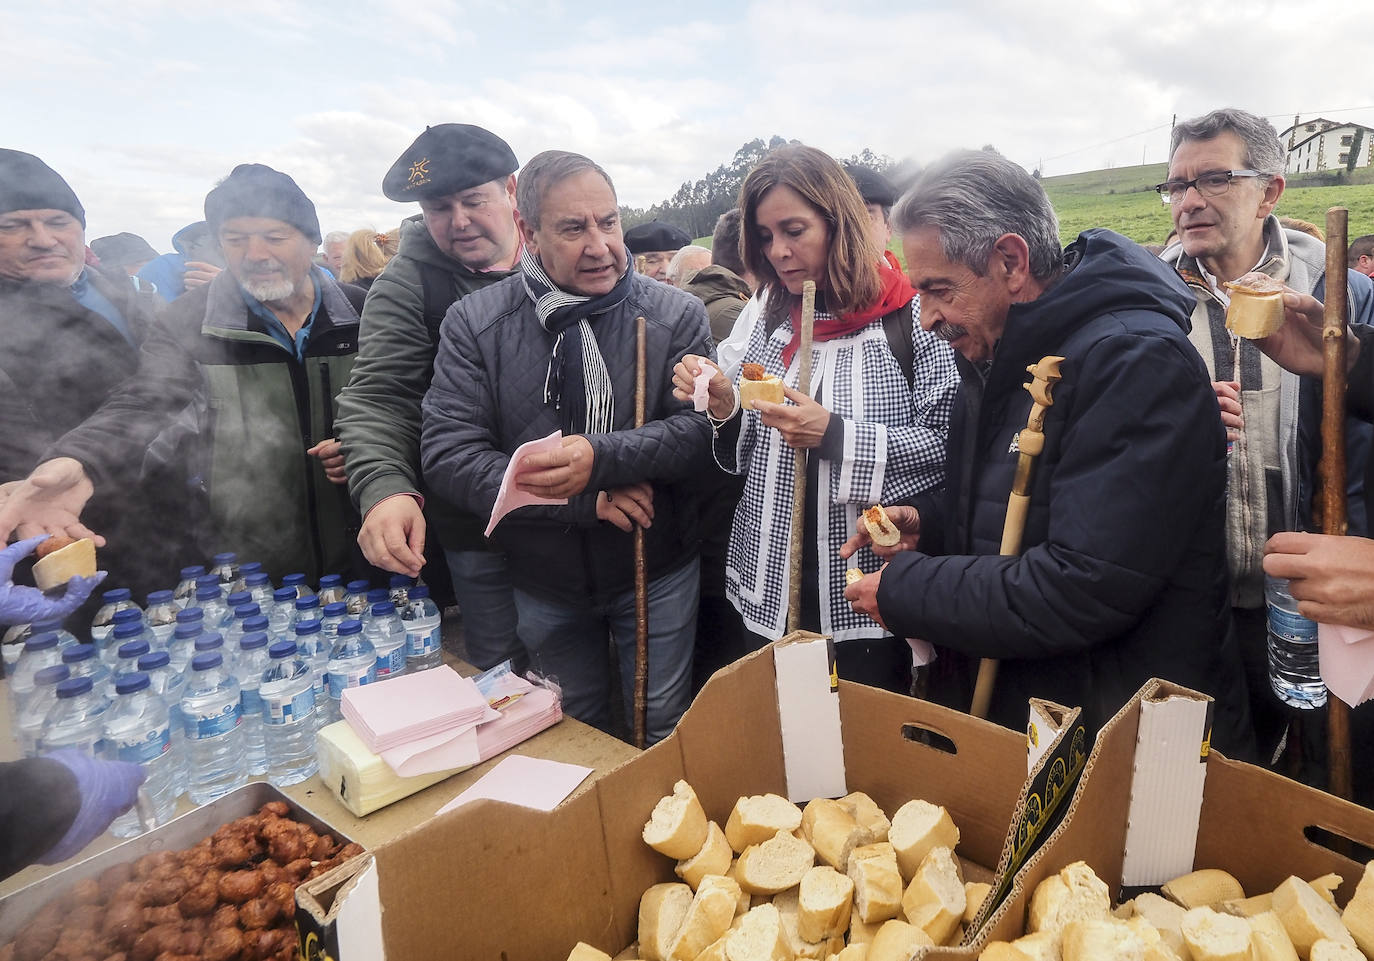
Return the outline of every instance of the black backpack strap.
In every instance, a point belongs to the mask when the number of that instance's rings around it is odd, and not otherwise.
[[[905,375],[909,389],[914,385],[913,317],[910,302],[907,305],[884,316],[882,320],[885,335],[891,351]]]
[[[458,299],[451,273],[432,263],[420,261],[419,265],[423,297],[424,320],[433,345],[437,348],[439,343],[440,327],[448,308]]]

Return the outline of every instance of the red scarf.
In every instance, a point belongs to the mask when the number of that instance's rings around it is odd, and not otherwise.
[[[905,275],[884,263],[878,264],[881,286],[879,298],[866,308],[852,314],[836,317],[818,315],[814,324],[813,337],[814,342],[822,342],[846,336],[860,330],[874,320],[906,305],[914,298],[915,292]],[[792,307],[790,313],[792,337],[782,354],[784,370],[788,368],[800,345],[801,329],[800,317],[801,309],[799,300]]]

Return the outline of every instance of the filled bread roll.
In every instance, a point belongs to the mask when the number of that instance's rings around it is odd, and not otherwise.
[[[785,399],[782,380],[778,377],[766,373],[762,364],[743,364],[741,368],[741,379],[739,387],[740,402],[742,409],[755,409],[753,402],[757,400],[781,404]]]
[[[865,526],[873,543],[879,546],[889,547],[898,545],[902,534],[892,522],[884,508],[880,505],[873,505],[865,510],[862,515]]]
[[[1284,319],[1284,309],[1282,297],[1283,286],[1264,274],[1252,273],[1224,285],[1230,293],[1230,302],[1226,314],[1226,328],[1239,336],[1248,339],[1256,339],[1270,336],[1282,326]]]
[[[87,538],[74,541],[61,535],[53,535],[38,546],[34,554],[39,558],[33,567],[33,576],[37,587],[43,591],[50,591],[60,587],[76,576],[90,577],[96,574],[96,552],[94,542]]]

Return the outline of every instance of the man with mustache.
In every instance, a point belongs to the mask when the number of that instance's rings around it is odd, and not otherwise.
[[[548,150],[527,162],[517,188],[517,220],[524,244],[517,274],[459,300],[445,318],[431,386],[424,400],[420,450],[425,482],[436,495],[481,517],[490,516],[512,455],[521,444],[562,432],[559,448],[528,456],[514,484],[521,492],[567,502],[528,505],[510,513],[492,531],[492,541],[508,558],[522,639],[537,670],[560,680],[565,714],[604,728],[610,724],[608,634],[617,649],[625,718],[631,718],[635,641],[633,530],[644,528],[648,594],[648,742],[666,737],[690,700],[699,572],[693,489],[709,465],[710,424],[673,396],[672,367],[684,354],[711,351],[705,306],[696,297],[630,269],[614,186],[605,171],[584,155]],[[636,323],[646,319],[645,425],[635,428]]]
[[[1303,294],[1325,300],[1325,244],[1306,233],[1282,227],[1274,211],[1284,191],[1285,152],[1272,125],[1262,117],[1228,107],[1178,124],[1172,133],[1169,178],[1158,187],[1179,237],[1159,256],[1176,269],[1195,294],[1189,337],[1209,370],[1230,444],[1226,509],[1227,551],[1231,576],[1230,599],[1251,698],[1251,710],[1262,755],[1268,760],[1281,742],[1288,718],[1270,686],[1267,650],[1267,622],[1262,564],[1265,543],[1273,533],[1310,528],[1315,465],[1319,454],[1320,383],[1282,370],[1250,341],[1235,338],[1225,329],[1225,312],[1230,300],[1226,284],[1256,270]],[[1368,427],[1352,425],[1347,476],[1361,478],[1366,456]],[[1351,284],[1352,322],[1374,323],[1374,300],[1357,287],[1358,277]],[[1364,533],[1364,504],[1353,499],[1350,512],[1353,532]]]
[[[199,557],[224,549],[259,562],[275,578],[302,571],[313,584],[321,575],[353,568],[349,529],[357,524],[345,491],[346,475],[332,428],[334,396],[347,379],[356,351],[361,289],[337,283],[311,261],[321,236],[314,205],[288,175],[259,164],[240,164],[205,197],[205,216],[228,265],[213,281],[178,298],[146,338],[136,371],[95,411],[48,449],[45,460],[0,509],[0,539],[20,523],[81,537],[90,533],[79,519],[90,492],[108,490],[127,472],[152,464],[191,487],[200,506]],[[141,535],[156,543],[165,534],[146,529]],[[165,582],[176,567],[170,562],[160,573]]]
[[[1205,369],[1184,335],[1193,297],[1176,274],[1133,242],[1107,230],[1089,230],[1061,251],[1056,217],[1041,186],[1025,170],[994,153],[970,150],[930,166],[893,210],[911,281],[921,295],[921,325],[952,343],[962,381],[950,425],[946,488],[887,511],[904,536],[894,548],[873,547],[891,562],[847,588],[845,598],[899,636],[923,638],[938,649],[928,684],[931,698],[967,708],[979,658],[1001,659],[989,719],[1022,729],[1030,696],[1082,707],[1089,727],[1101,727],[1150,677],[1165,677],[1217,697],[1213,742],[1232,756],[1247,756],[1251,743],[1241,667],[1229,633],[1222,517],[1225,477],[1225,443]],[[1051,354],[1065,358],[1044,419],[1042,450],[1022,438],[1032,403],[1026,369]],[[1000,555],[1009,493],[1022,451],[1037,454],[1019,554]],[[871,542],[861,520],[860,531],[840,549],[845,557]]]

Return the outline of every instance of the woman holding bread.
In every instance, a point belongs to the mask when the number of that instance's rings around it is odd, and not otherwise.
[[[727,560],[727,589],[757,647],[785,633],[795,451],[809,451],[801,584],[801,627],[831,634],[837,642],[838,673],[845,678],[905,692],[909,685],[910,649],[843,601],[846,564],[837,554],[861,512],[873,504],[901,501],[942,482],[948,420],[957,381],[951,348],[913,321],[918,304],[906,277],[882,261],[871,237],[864,203],[852,180],[834,159],[814,148],[793,145],[772,152],[748,175],[741,191],[741,258],[759,279],[759,311],[744,356],[741,377],[759,382],[743,388],[751,409],[741,409],[739,388],[704,358],[686,355],[674,371],[679,397],[690,398],[697,373],[712,368],[707,413],[715,428],[714,456],[724,470],[746,475],[745,489],[734,517]],[[817,286],[810,396],[797,391],[801,291],[808,279]],[[867,550],[853,560],[865,573],[878,569],[879,560]],[[781,398],[766,401],[770,378],[782,380]]]

